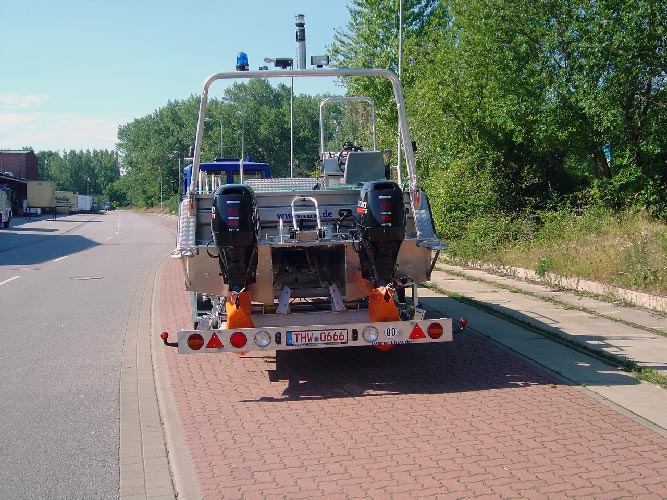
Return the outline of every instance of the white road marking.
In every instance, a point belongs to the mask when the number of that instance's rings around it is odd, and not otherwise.
[[[1,286],[19,278],[21,277],[19,276],[14,276],[4,281],[0,282],[0,286]]]
[[[67,256],[63,256],[59,258],[53,260],[53,262],[57,262],[65,259],[69,257],[69,255],[65,255]]]

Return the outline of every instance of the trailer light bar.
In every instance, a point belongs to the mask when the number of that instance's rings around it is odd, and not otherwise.
[[[196,351],[201,349],[204,345],[204,339],[202,335],[198,333],[195,333],[188,336],[187,344],[190,349]]]
[[[233,333],[230,337],[230,342],[234,348],[243,348],[247,343],[247,339],[246,335],[242,332],[237,332]]]

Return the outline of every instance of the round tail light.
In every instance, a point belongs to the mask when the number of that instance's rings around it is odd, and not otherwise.
[[[203,347],[204,343],[204,339],[202,335],[198,333],[195,333],[188,336],[187,343],[190,349],[195,350],[199,350]]]
[[[443,328],[441,324],[437,323],[432,323],[428,326],[427,331],[427,333],[431,339],[438,339],[442,336],[443,332]]]
[[[263,348],[269,345],[271,341],[271,337],[269,333],[265,331],[260,331],[255,334],[254,340],[256,345]]]
[[[234,332],[230,337],[230,342],[234,348],[242,348],[246,345],[247,341],[247,338],[245,334],[241,332]]]
[[[366,327],[365,327],[362,333],[362,336],[366,342],[372,343],[377,341],[379,334],[378,330],[375,326],[370,325]]]

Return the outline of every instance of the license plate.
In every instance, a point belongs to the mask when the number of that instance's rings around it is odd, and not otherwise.
[[[286,332],[286,344],[290,346],[318,345],[343,344],[348,343],[348,329],[333,329],[331,330],[314,330],[292,331]]]

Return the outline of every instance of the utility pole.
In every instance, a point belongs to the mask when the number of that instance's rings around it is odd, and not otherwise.
[[[403,13],[403,4],[402,0],[399,0],[399,33],[398,56],[398,78],[401,79],[402,65],[402,53],[403,31],[402,27]],[[402,156],[402,140],[400,122],[397,121],[397,157],[398,155],[397,164],[397,178],[401,180]]]

